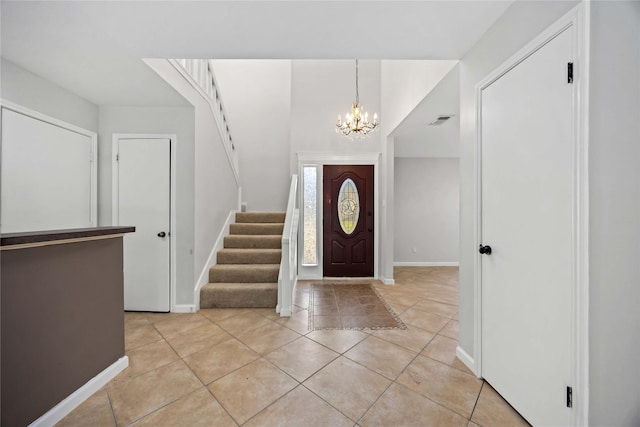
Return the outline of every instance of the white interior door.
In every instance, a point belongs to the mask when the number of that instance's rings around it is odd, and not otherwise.
[[[491,246],[492,252],[481,256],[482,284],[482,375],[501,395],[533,425],[564,426],[570,424],[570,411],[566,403],[566,392],[571,376],[572,303],[573,172],[572,153],[573,141],[572,84],[568,83],[567,64],[572,61],[573,31],[570,27],[483,90],[481,97],[481,180],[481,226],[482,244]]]
[[[170,311],[170,139],[164,138],[140,139],[123,139],[117,141],[118,156],[117,160],[118,176],[117,205],[118,225],[136,226],[136,232],[129,235],[124,239],[124,294],[125,310],[142,311],[160,311],[165,312]]]

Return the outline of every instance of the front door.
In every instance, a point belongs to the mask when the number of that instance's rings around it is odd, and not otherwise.
[[[323,252],[324,276],[331,277],[374,277],[374,165],[325,165],[323,171]]]
[[[169,312],[170,306],[170,148],[171,140],[167,138],[123,138],[118,140],[117,148],[117,178],[118,188],[114,189],[117,193],[117,219],[119,225],[136,226],[136,232],[126,236],[124,240],[124,300],[125,310]]]
[[[481,100],[482,244],[491,247],[491,252],[481,255],[482,285],[482,375],[501,395],[533,425],[570,425],[570,410],[567,406],[567,386],[571,385],[572,295],[574,180],[572,118],[573,86],[567,79],[567,63],[572,61],[573,27],[565,30],[483,90]]]

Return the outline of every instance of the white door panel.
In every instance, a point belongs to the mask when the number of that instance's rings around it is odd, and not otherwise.
[[[169,280],[170,258],[170,139],[120,139],[118,146],[118,224],[136,226],[136,232],[124,238],[124,257],[125,309],[140,311],[170,311],[170,284]],[[160,237],[158,233],[166,233],[165,237]]]
[[[94,202],[93,156],[92,149],[93,141],[91,137],[2,107],[2,126],[1,205],[0,216],[2,220],[2,233],[89,227],[96,225],[92,214],[95,209]]]
[[[482,91],[482,143],[481,150],[482,244],[491,246],[492,254],[481,256],[482,284],[482,372],[484,378],[533,425],[569,425],[570,411],[566,406],[566,389],[570,380],[572,310],[571,303],[572,265],[572,188],[573,182],[572,143],[572,85],[567,82],[567,63],[572,61],[573,30],[569,28]]]

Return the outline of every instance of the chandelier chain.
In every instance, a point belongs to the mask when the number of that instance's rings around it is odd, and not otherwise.
[[[359,97],[358,80],[358,61],[356,58],[356,104],[359,104]]]

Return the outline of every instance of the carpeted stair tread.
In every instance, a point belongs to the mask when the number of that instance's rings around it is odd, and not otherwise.
[[[217,264],[279,264],[281,260],[282,249],[238,249],[228,248],[217,251]]]
[[[284,223],[285,219],[285,212],[236,212],[236,223]]]
[[[280,264],[218,264],[210,268],[209,273],[209,283],[251,283],[256,282],[265,283],[278,281],[278,277]]]
[[[283,232],[284,223],[236,223],[234,224],[230,224],[230,234],[235,235],[277,235],[281,236]]]
[[[224,237],[224,248],[243,248],[266,249],[280,249],[281,247],[282,235],[229,235]]]
[[[202,287],[200,294],[200,308],[229,308],[238,307],[261,308],[274,308],[277,303],[277,283],[210,283]]]

